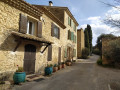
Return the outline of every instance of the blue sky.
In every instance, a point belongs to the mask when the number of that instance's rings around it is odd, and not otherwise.
[[[110,7],[107,6],[100,2],[101,1],[105,2],[114,3],[113,0],[51,0],[52,1],[54,6],[59,6],[68,7],[78,22],[79,23],[79,27],[77,28],[81,28],[82,26],[83,30],[85,28],[87,24],[90,24],[92,28],[93,34],[93,45],[97,44],[96,43],[97,36],[98,36],[102,33],[110,33],[116,30],[117,31],[115,27],[114,29],[109,26],[108,26],[101,22],[103,18],[105,18],[106,15],[110,14],[114,15],[114,13],[120,14],[120,12],[117,12],[114,8]],[[31,4],[46,5],[48,5],[48,3],[50,0],[24,0]],[[120,33],[120,32],[118,33],[114,33],[115,35],[119,35]]]

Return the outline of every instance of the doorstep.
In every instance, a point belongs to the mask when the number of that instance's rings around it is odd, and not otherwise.
[[[43,75],[39,74],[34,74],[30,75],[27,75],[26,77],[26,81],[30,82],[38,80],[44,80],[45,78]]]

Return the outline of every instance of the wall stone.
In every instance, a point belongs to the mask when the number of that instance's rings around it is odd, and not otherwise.
[[[85,46],[84,43],[85,45],[84,38],[84,33],[83,29],[79,29],[77,32],[77,58],[80,58],[82,55],[82,49],[86,47]]]

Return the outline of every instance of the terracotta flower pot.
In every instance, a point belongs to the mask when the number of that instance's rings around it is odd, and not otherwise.
[[[53,67],[53,72],[56,72],[58,69],[58,67]]]
[[[62,65],[59,65],[58,68],[59,71],[62,67]]]
[[[62,64],[62,68],[65,68],[65,64]]]

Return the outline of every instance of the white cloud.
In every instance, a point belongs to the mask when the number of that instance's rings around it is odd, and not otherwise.
[[[107,25],[102,22],[103,19],[102,16],[97,16],[93,17],[90,17],[86,19],[91,22],[90,23],[90,24],[92,28],[93,36],[93,45],[97,44],[96,43],[97,38],[99,35],[103,33],[108,34],[112,33],[113,34],[118,36],[119,34],[120,36],[120,30],[116,28],[111,28],[111,27]],[[115,19],[120,19],[120,11],[119,11],[114,8],[112,8],[112,9],[105,13],[105,15],[110,15]],[[86,24],[82,25],[81,26],[83,29],[86,28]]]

